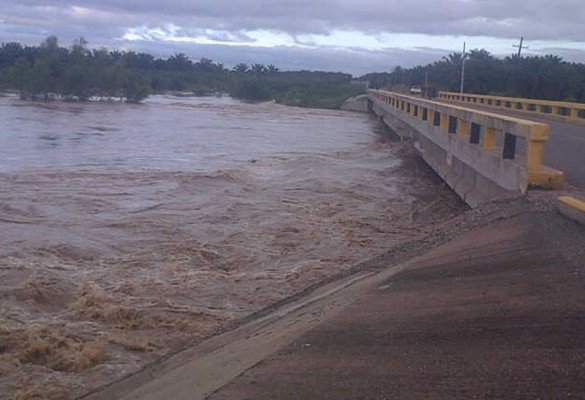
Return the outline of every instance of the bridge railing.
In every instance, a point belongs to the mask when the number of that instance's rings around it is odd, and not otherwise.
[[[464,103],[484,107],[489,107],[502,110],[507,110],[515,112],[524,113],[585,124],[585,103],[564,102],[530,99],[483,95],[479,95],[464,93],[463,94],[451,92],[439,92],[438,98],[448,101]]]
[[[467,141],[471,145],[480,146],[483,151],[498,154],[503,159],[511,160],[524,165],[528,172],[528,184],[545,188],[552,188],[560,186],[563,180],[563,174],[542,165],[544,145],[549,140],[549,126],[545,124],[457,106],[381,90],[369,89],[368,94],[401,113],[432,126],[447,135],[452,135],[463,141]],[[519,140],[526,142],[522,149],[524,154],[519,154]]]

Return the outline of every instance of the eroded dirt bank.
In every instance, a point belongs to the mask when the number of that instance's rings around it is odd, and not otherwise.
[[[407,144],[373,144],[359,151],[289,157],[245,163],[213,174],[178,172],[130,172],[112,168],[73,172],[55,170],[0,174],[0,393],[3,399],[72,398],[133,372],[149,362],[199,340],[264,307],[408,241],[419,240],[465,210],[462,205],[414,154]]]

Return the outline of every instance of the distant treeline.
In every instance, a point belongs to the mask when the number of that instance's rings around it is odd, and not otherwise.
[[[345,99],[364,91],[364,86],[353,82],[351,74],[303,71],[294,72],[281,71],[273,65],[253,64],[249,66],[242,63],[229,70],[220,63],[204,58],[194,62],[183,54],[177,54],[165,59],[157,58],[145,53],[88,49],[88,43],[82,38],[78,39],[68,48],[59,46],[57,37],[51,36],[38,46],[25,46],[15,42],[1,44],[0,50],[0,90],[18,90],[23,98],[40,100],[58,98],[81,101],[96,98],[124,99],[130,102],[139,102],[150,94],[172,91],[199,94],[227,93],[236,98],[255,101],[274,100],[285,104],[308,107],[338,108]]]
[[[220,63],[204,58],[194,62],[182,53],[163,59],[145,53],[88,49],[88,43],[82,38],[77,39],[68,48],[59,46],[57,37],[50,36],[38,46],[24,46],[16,41],[0,45],[0,90],[18,90],[24,99],[45,99],[58,98],[84,101],[92,98],[121,99],[131,102],[139,102],[151,94],[171,91],[192,93],[198,95],[226,93],[235,98],[256,101],[274,100],[284,104],[307,107],[338,108],[347,98],[364,92],[365,82],[376,88],[418,85],[437,90],[460,91],[462,53],[453,53],[432,64],[406,69],[397,66],[392,72],[366,74],[356,80],[350,74],[307,71],[281,71],[273,65],[239,63],[233,69],[227,69]],[[465,92],[553,100],[585,102],[585,64],[564,62],[558,55],[496,58],[484,49],[467,52],[465,62]]]
[[[465,65],[464,91],[470,93],[566,101],[585,102],[585,64],[565,62],[562,58],[554,55],[540,56],[495,58],[487,50],[473,50],[466,54]],[[461,53],[453,53],[430,65],[405,69],[397,67],[390,73],[372,73],[361,78],[369,81],[371,86],[375,88],[417,85],[424,86],[425,78],[428,85],[436,90],[459,91],[463,58]]]

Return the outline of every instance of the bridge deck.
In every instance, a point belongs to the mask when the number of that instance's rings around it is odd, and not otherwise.
[[[437,99],[434,100],[448,104],[455,104],[459,106],[504,115],[517,117],[537,122],[547,123],[550,127],[550,138],[545,147],[543,159],[544,164],[564,172],[566,182],[580,188],[585,188],[585,126],[557,120],[519,113],[504,111],[489,107],[485,107],[455,102],[448,102]]]

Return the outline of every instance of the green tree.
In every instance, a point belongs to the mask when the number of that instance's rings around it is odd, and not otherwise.
[[[233,69],[234,72],[239,74],[243,74],[247,72],[248,72],[249,68],[247,64],[243,63],[238,63],[240,64],[236,64]]]
[[[137,103],[148,97],[151,91],[150,86],[150,82],[146,77],[142,75],[132,74],[128,74],[125,80],[123,94],[127,101],[131,103]]]
[[[263,64],[255,63],[251,65],[250,71],[255,74],[262,74],[266,72],[266,68]]]
[[[65,82],[63,91],[66,96],[72,96],[80,100],[87,100],[92,95],[91,84],[97,77],[92,77],[91,72],[89,53],[87,49],[87,42],[82,36],[73,42],[69,55],[68,61],[66,65],[64,78]],[[98,74],[102,72],[100,70]]]
[[[24,85],[27,96],[36,99],[47,99],[51,90],[51,71],[48,63],[42,59],[38,59],[32,69],[29,70],[25,85]]]
[[[266,68],[266,72],[269,74],[274,75],[278,73],[279,71],[279,69],[274,65],[273,64],[269,64]]]

